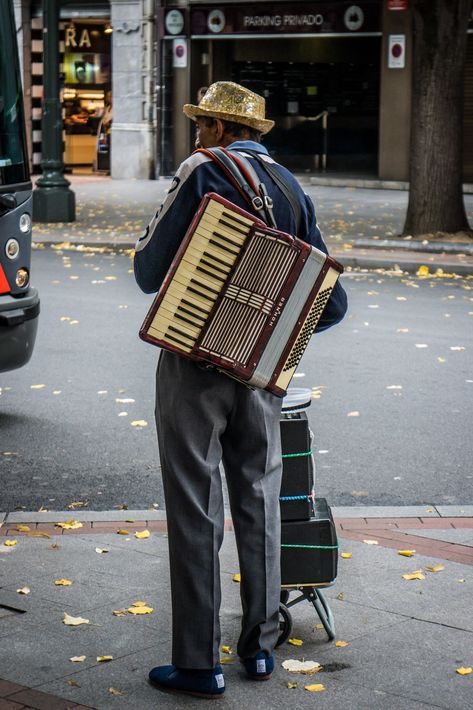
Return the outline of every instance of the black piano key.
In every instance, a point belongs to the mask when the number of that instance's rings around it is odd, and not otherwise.
[[[209,251],[204,251],[202,256],[206,258],[206,259],[210,259],[212,262],[216,262],[221,265],[224,266],[226,271],[230,271],[230,267],[227,262],[219,258],[213,253],[207,252]],[[218,267],[213,267],[216,268]]]
[[[233,248],[229,246],[230,242],[228,240],[228,243],[226,247],[225,247],[231,254],[238,255],[241,249]],[[213,244],[223,250],[223,246],[216,241],[212,239],[209,239],[209,244]],[[214,234],[223,240],[225,240],[225,237],[221,237],[216,233]]]
[[[214,279],[219,281],[223,283],[224,282],[226,281],[226,277],[223,277],[215,275],[215,274],[199,265],[199,266],[196,267],[196,271],[202,272],[202,273],[207,275]],[[204,262],[202,261],[199,263],[201,264]]]
[[[211,287],[206,283],[203,283],[199,281],[199,280],[195,278],[191,278],[189,282],[195,284],[203,288],[204,288],[210,292],[211,294],[215,294],[215,298],[219,295],[219,291]],[[207,298],[209,297],[204,296],[207,300],[211,300]]]
[[[196,303],[192,301],[188,301],[188,300],[184,298],[181,300],[181,304],[183,304],[199,311],[207,316],[208,312],[204,309],[196,304]]]

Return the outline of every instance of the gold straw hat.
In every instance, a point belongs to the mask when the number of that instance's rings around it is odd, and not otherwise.
[[[197,116],[206,116],[234,122],[248,126],[264,134],[270,131],[274,125],[274,121],[265,118],[265,99],[257,94],[238,84],[228,81],[221,81],[211,84],[204,96],[198,105],[186,104],[182,107],[185,115],[195,121]]]

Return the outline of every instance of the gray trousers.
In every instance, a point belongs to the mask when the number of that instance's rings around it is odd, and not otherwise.
[[[173,636],[172,664],[182,668],[212,669],[219,659],[220,635],[219,612],[221,599],[219,555],[224,529],[224,507],[219,463],[223,461],[239,557],[241,577],[242,626],[237,651],[241,658],[252,658],[261,650],[272,654],[279,632],[280,560],[280,527],[279,498],[282,472],[280,434],[281,399],[263,391],[253,391],[223,374],[203,369],[192,362],[162,350],[157,371],[156,416],[168,527],[172,602]]]

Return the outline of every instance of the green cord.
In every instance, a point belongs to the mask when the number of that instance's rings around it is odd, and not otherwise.
[[[338,542],[336,545],[330,546],[316,545],[294,544],[281,544],[281,547],[286,548],[293,548],[314,549],[323,549],[327,550],[330,549],[338,549],[339,545]]]
[[[282,454],[282,458],[303,457],[310,456],[312,455],[312,451],[310,450],[306,452],[296,453],[286,454]]]

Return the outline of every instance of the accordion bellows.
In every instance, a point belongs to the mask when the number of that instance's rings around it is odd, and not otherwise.
[[[306,243],[283,232],[270,228],[261,220],[214,193],[208,193],[204,197],[140,330],[140,337],[146,341],[196,361],[211,365],[251,387],[264,389],[283,397],[339,276],[343,269],[334,259]]]

